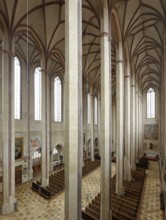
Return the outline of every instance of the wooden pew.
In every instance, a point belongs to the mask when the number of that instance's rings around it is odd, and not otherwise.
[[[46,188],[42,187],[40,187],[39,194],[43,196],[44,198],[49,199],[50,199],[52,195]]]
[[[94,217],[94,219],[95,219],[99,220],[100,218],[100,214],[93,210],[93,209],[86,207],[85,211],[86,209],[86,213],[87,213]]]
[[[39,192],[40,185],[36,184],[38,183],[32,182],[32,190],[37,191],[35,192]]]
[[[82,218],[85,220],[96,220],[94,217],[89,214],[88,214],[84,211],[82,211]]]
[[[132,176],[133,176],[135,180],[130,181],[124,181],[124,188],[125,194],[121,197],[116,195],[115,192],[116,183],[116,179],[115,175],[112,179],[112,183],[111,185],[112,189],[112,193],[111,197],[112,201],[112,219],[115,220],[134,220],[136,217],[138,207],[142,190],[144,180],[145,176],[145,171],[141,169],[132,172]],[[88,216],[89,216],[95,219],[100,219],[100,210],[101,196],[99,192],[92,201],[86,208],[83,212],[87,214],[83,214],[83,219],[88,220]]]

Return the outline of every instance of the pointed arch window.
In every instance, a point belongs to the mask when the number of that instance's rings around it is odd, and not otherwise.
[[[153,88],[149,88],[147,92],[147,118],[155,118],[155,90]]]
[[[35,69],[34,76],[34,103],[35,101],[34,105],[35,109],[34,108],[35,112],[35,120],[41,120],[41,69],[42,68],[38,67]]]
[[[98,101],[96,96],[95,95],[94,102],[94,118],[95,116],[94,120],[96,126],[98,123]]]
[[[58,156],[58,149],[57,151],[56,147],[54,147],[53,154],[53,161],[57,161],[59,159]]]
[[[21,68],[19,59],[16,56],[14,59],[14,118],[17,119],[21,119]]]
[[[41,147],[35,151],[34,152],[32,158],[33,159],[37,159],[41,158]]]
[[[55,76],[54,83],[54,118],[55,122],[62,122],[62,85],[61,80],[58,75],[56,78]]]

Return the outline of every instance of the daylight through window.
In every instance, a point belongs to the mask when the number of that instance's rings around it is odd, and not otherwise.
[[[14,62],[14,115],[15,119],[20,119],[21,117],[21,70],[20,63],[17,57],[15,57]]]
[[[153,88],[149,88],[147,92],[147,118],[155,118],[155,90]]]

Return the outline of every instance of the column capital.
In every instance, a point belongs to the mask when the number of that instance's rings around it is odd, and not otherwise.
[[[94,90],[93,85],[90,89],[90,96],[94,96]]]
[[[103,32],[100,34],[100,38],[105,37],[109,37],[109,33],[107,32]]]
[[[116,60],[116,63],[120,63],[124,64],[124,62],[121,58],[121,60]]]
[[[15,57],[15,54],[10,51],[9,51],[5,49],[3,49],[2,52],[5,53],[10,57]]]
[[[40,71],[42,72],[46,72],[45,69],[41,69]]]

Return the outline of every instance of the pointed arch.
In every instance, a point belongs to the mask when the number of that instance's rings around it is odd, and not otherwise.
[[[146,94],[147,98],[147,118],[155,118],[155,107],[156,107],[155,105],[156,93],[154,88],[153,87],[149,87]]]
[[[60,77],[59,76],[58,74],[56,77],[55,75],[54,82],[54,121],[57,122],[62,122],[62,81]]]
[[[41,88],[42,90],[41,85],[41,66],[40,68],[39,66],[35,68],[34,75],[34,114],[35,112],[34,116],[35,120],[41,120]]]

